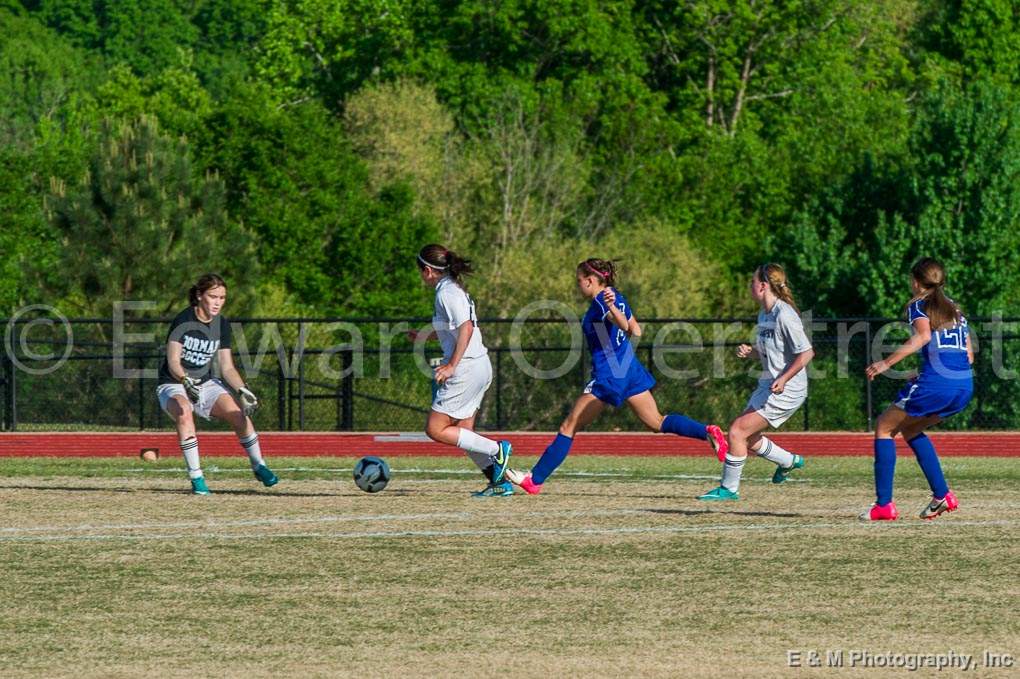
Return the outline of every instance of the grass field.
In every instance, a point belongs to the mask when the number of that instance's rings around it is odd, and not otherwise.
[[[257,486],[241,458],[204,460],[213,497],[191,497],[177,457],[150,466],[133,459],[4,459],[0,494],[5,522],[0,531],[0,672],[4,677],[349,676],[564,676],[759,677],[830,674],[831,669],[788,669],[787,650],[866,650],[875,653],[960,653],[977,655],[971,676],[1016,676],[1016,670],[980,667],[984,650],[1020,657],[1020,586],[1015,572],[1020,559],[1020,459],[950,458],[944,462],[962,510],[929,523],[915,517],[928,496],[913,459],[899,459],[897,503],[906,519],[892,524],[860,524],[855,517],[871,501],[871,462],[864,458],[811,459],[802,475],[779,487],[766,482],[771,466],[756,458],[748,463],[740,503],[704,505],[692,497],[716,484],[717,464],[711,459],[576,457],[535,497],[472,499],[479,481],[462,458],[394,458],[395,479],[380,495],[361,494],[349,479],[350,459],[271,459],[283,481],[271,491]],[[842,674],[932,676],[933,670],[843,669]]]

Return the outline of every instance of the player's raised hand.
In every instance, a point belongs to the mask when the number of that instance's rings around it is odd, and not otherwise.
[[[238,397],[243,411],[246,416],[250,416],[259,408],[259,401],[252,391],[245,385],[242,385],[238,390]]]
[[[615,306],[615,290],[611,287],[607,287],[601,292],[603,299],[604,303],[608,306]]]
[[[181,379],[181,383],[185,390],[187,396],[192,403],[197,404],[200,399],[200,389],[197,381],[188,375],[184,375]]]
[[[747,358],[751,356],[754,350],[752,346],[747,344],[741,344],[736,348],[736,353],[737,357],[742,359]]]

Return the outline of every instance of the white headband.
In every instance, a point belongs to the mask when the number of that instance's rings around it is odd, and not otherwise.
[[[419,255],[417,255],[417,260],[423,265],[434,269],[440,271],[446,270],[448,266],[440,266],[431,263],[427,261]]]

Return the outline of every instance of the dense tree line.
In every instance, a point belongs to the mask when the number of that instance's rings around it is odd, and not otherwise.
[[[1012,0],[681,0],[480,0],[421,2],[395,0],[0,0],[0,307],[48,300],[71,314],[108,315],[115,299],[151,299],[173,309],[194,272],[217,269],[232,280],[234,313],[374,315],[421,313],[429,308],[413,267],[413,252],[426,240],[441,239],[475,258],[480,274],[471,284],[484,315],[511,314],[524,298],[569,296],[572,263],[590,254],[620,259],[623,283],[645,315],[695,315],[748,311],[742,282],[754,264],[770,259],[787,264],[803,303],[817,314],[878,315],[899,313],[908,263],[921,252],[946,259],[955,295],[973,313],[1015,309],[1020,299],[1020,4]]]

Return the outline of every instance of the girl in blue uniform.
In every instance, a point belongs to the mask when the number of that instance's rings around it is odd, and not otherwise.
[[[654,431],[707,440],[718,453],[725,454],[728,445],[720,427],[700,423],[678,414],[662,416],[650,391],[655,384],[654,379],[637,358],[629,338],[641,336],[641,328],[624,295],[614,289],[616,271],[612,260],[588,259],[578,265],[576,271],[577,285],[582,295],[591,302],[582,322],[582,328],[592,359],[592,378],[559,429],[559,433],[529,473],[508,469],[506,477],[530,494],[538,494],[546,480],[568,455],[575,433],[590,424],[607,405],[617,407],[625,402],[648,428]]]
[[[958,500],[948,487],[935,448],[923,431],[966,408],[973,395],[972,361],[973,355],[967,323],[958,306],[944,294],[945,272],[940,262],[924,257],[911,268],[911,285],[914,296],[907,305],[907,315],[913,331],[912,337],[887,358],[871,364],[865,371],[869,380],[885,372],[911,354],[921,351],[920,373],[900,391],[895,402],[882,414],[876,424],[874,448],[875,454],[874,469],[877,500],[875,504],[860,516],[863,521],[897,520],[898,512],[892,499],[893,481],[896,458],[894,438],[899,433],[912,449],[932,491],[932,499],[920,514],[921,518],[931,519],[958,508]]]

